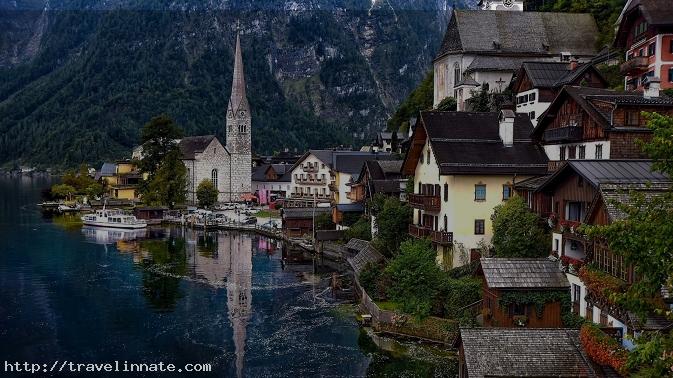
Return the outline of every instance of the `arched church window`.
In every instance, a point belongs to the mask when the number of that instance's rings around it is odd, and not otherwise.
[[[217,169],[213,169],[211,173],[211,180],[213,184],[217,189],[218,186],[218,171]]]
[[[461,80],[461,70],[459,64],[456,62],[454,65],[454,88]]]

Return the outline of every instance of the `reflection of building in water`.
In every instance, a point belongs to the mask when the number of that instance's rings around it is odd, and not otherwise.
[[[237,376],[242,377],[243,373],[246,339],[246,329],[251,313],[252,249],[252,238],[248,235],[232,232],[205,233],[198,231],[185,230],[187,243],[187,256],[193,268],[193,276],[198,279],[203,280],[216,287],[226,286],[227,292],[227,303],[229,320],[232,326],[235,349]]]

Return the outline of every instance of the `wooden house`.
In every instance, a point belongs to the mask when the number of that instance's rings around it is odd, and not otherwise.
[[[528,114],[533,124],[537,125],[538,117],[543,114],[560,91],[565,85],[599,88],[606,88],[608,83],[592,63],[580,64],[574,59],[569,62],[524,62],[514,77],[510,86],[515,96],[516,112]]]
[[[574,329],[537,329],[515,328],[461,328],[459,337],[453,345],[459,350],[459,378],[510,377],[588,377],[605,376],[600,368],[591,363],[580,345],[579,331]]]
[[[325,214],[330,214],[330,207],[316,207],[314,208],[286,208],[282,209],[282,229],[284,234],[288,237],[301,237],[307,235],[312,235],[313,231],[314,219],[319,216]]]
[[[614,203],[629,204],[631,191],[637,191],[643,194],[646,198],[661,195],[672,186],[671,179],[662,173],[652,172],[652,162],[645,160],[588,160],[586,161],[569,161],[536,189],[550,199],[552,211],[547,220],[552,229],[552,253],[559,257],[559,267],[564,271],[571,286],[571,307],[574,312],[594,322],[607,326],[621,328],[624,335],[639,330],[647,330],[647,327],[659,327],[659,322],[654,318],[648,321],[649,325],[643,325],[618,306],[614,306],[599,290],[595,290],[582,279],[580,268],[588,263],[592,263],[592,268],[609,275],[628,285],[636,280],[633,268],[624,263],[623,258],[610,251],[605,240],[591,241],[577,230],[582,225],[607,225],[616,220],[623,219],[624,215]],[[633,347],[629,340],[624,338],[625,347]]]
[[[641,112],[656,112],[666,115],[673,115],[673,98],[661,95],[654,89],[647,93],[637,92],[617,92],[612,90],[586,87],[566,86],[560,92],[545,112],[541,115],[537,125],[531,135],[534,140],[542,145],[550,161],[549,171],[555,171],[565,160],[580,160],[593,159],[597,160],[616,159],[641,159],[646,158],[636,140],[648,141],[651,137],[651,130],[646,127],[647,121]]]
[[[525,258],[481,258],[481,271],[484,277],[483,290],[483,305],[484,325],[488,327],[518,327],[539,328],[562,327],[562,294],[555,298],[550,293],[569,294],[570,285],[564,273],[559,270],[558,264],[546,258],[537,259]],[[545,293],[550,297],[550,301],[540,307],[532,300],[527,302],[526,298]]]

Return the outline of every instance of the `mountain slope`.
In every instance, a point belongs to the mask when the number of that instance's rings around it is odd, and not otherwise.
[[[0,1],[0,164],[27,162],[43,165],[69,165],[121,157],[137,142],[139,128],[154,115],[167,112],[190,134],[216,133],[222,137],[233,62],[232,48],[236,26],[240,22],[249,100],[253,111],[253,149],[259,153],[268,153],[285,147],[302,149],[355,142],[361,143],[383,127],[388,116],[424,75],[443,34],[448,14],[445,2],[403,0],[367,1],[342,1],[300,0],[284,2],[270,0],[209,2],[145,0],[129,1]]]

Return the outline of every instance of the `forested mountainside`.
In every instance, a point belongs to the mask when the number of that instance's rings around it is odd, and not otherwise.
[[[176,120],[188,135],[216,133],[223,139],[224,115],[230,91],[235,30],[240,26],[249,99],[253,115],[253,148],[256,153],[270,153],[285,147],[301,149],[351,143],[361,144],[382,128],[401,100],[422,80],[441,41],[453,0],[304,0],[286,1],[264,0],[171,0],[0,0],[0,164],[74,165],[83,162],[95,163],[125,156],[137,142],[140,128],[153,116],[164,112]],[[474,6],[476,0],[457,2],[462,6]]]

